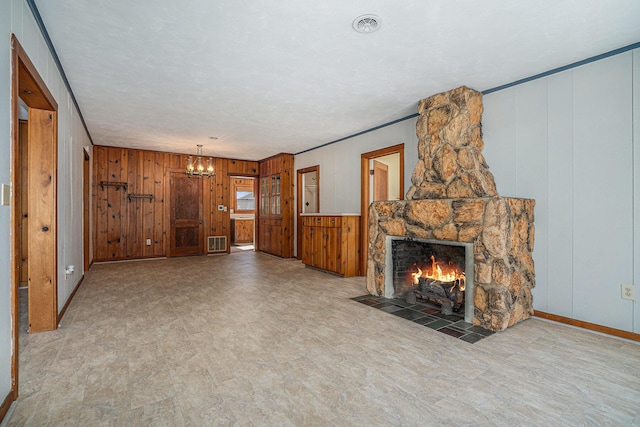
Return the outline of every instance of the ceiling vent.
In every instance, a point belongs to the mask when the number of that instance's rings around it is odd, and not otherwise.
[[[375,15],[368,14],[357,17],[354,21],[352,25],[355,31],[361,33],[367,34],[372,33],[380,29],[381,25],[381,19]]]

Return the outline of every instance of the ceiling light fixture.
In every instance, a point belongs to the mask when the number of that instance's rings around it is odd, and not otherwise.
[[[358,16],[352,23],[353,29],[357,32],[365,34],[373,33],[381,28],[381,18],[375,15],[369,14]]]
[[[197,152],[195,162],[193,156],[189,155],[186,162],[186,173],[189,178],[194,176],[199,178],[204,177],[210,178],[215,175],[212,159],[213,158],[209,157],[206,162],[206,168],[202,158],[202,144],[197,144]]]

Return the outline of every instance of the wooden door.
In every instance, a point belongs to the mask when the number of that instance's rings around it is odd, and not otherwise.
[[[341,241],[340,234],[340,229],[336,226],[328,226],[324,228],[325,238],[325,250],[324,254],[325,258],[325,268],[329,271],[338,273],[341,272],[339,257],[339,249]]]
[[[34,332],[55,330],[57,326],[57,252],[56,180],[55,172],[57,163],[55,112],[30,108],[28,124],[29,151],[28,158],[28,180],[30,187],[28,195],[28,228],[29,290],[28,297],[29,331]]]
[[[388,200],[388,165],[377,161],[373,159],[374,182],[373,201],[379,201]]]
[[[171,172],[170,187],[170,198],[171,202],[170,211],[170,234],[171,256],[203,255],[203,196],[201,179],[194,178],[190,178],[179,172]]]

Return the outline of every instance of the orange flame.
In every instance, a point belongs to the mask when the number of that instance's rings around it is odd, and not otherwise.
[[[440,263],[436,261],[434,256],[430,256],[432,264],[430,273],[426,268],[424,271],[416,265],[417,272],[411,274],[412,280],[414,285],[418,285],[420,277],[442,282],[453,282],[452,290],[457,284],[461,292],[465,290],[466,282],[465,273],[460,271],[456,266],[449,266],[444,273]]]

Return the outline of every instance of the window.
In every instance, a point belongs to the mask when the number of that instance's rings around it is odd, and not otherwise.
[[[236,211],[255,211],[255,199],[253,191],[237,190],[236,193]]]
[[[232,183],[231,194],[232,199],[230,203],[234,213],[251,214],[255,214],[256,202],[254,190],[254,178],[235,177],[237,178],[232,178],[231,185]]]

